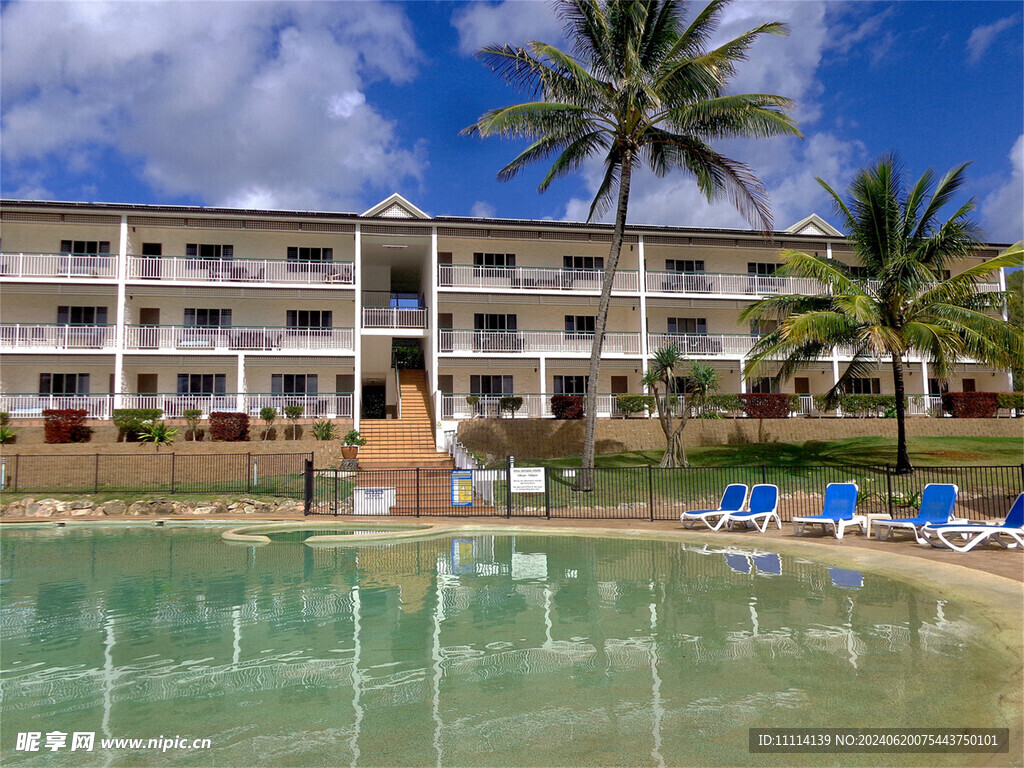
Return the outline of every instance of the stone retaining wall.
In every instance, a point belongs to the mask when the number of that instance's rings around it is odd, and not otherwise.
[[[303,515],[303,503],[293,499],[274,499],[270,500],[246,499],[230,502],[219,500],[181,501],[165,498],[135,501],[131,504],[121,500],[97,502],[87,499],[68,501],[53,499],[26,498],[0,506],[0,517],[38,519],[92,517],[184,516],[272,514],[293,515]]]
[[[870,436],[896,437],[896,419],[816,418],[790,418],[786,419],[751,419],[691,420],[684,431],[687,446],[831,440]],[[584,420],[567,421],[548,419],[478,419],[459,423],[458,438],[468,449],[478,454],[499,458],[509,455],[530,459],[553,458],[580,454],[584,435]],[[937,437],[1016,437],[1024,439],[1024,419],[983,419],[911,418],[906,421],[908,436]],[[665,439],[657,419],[599,419],[597,425],[596,450],[601,453],[664,449]]]

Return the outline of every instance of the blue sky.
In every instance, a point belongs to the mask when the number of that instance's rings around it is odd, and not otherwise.
[[[3,38],[0,44],[0,191],[4,197],[43,199],[361,211],[396,190],[431,214],[584,220],[601,171],[597,163],[538,195],[540,168],[504,184],[494,175],[518,150],[507,141],[468,139],[458,132],[489,108],[514,102],[518,97],[471,57],[482,43],[537,39],[559,43],[562,33],[547,3],[511,0],[504,2],[116,3],[7,2],[2,5]],[[901,152],[909,177],[971,161],[967,194],[978,201],[977,218],[991,242],[1011,242],[1023,237],[1024,177],[1024,5],[1020,2],[738,2],[728,7],[719,36],[724,40],[765,21],[784,20],[793,30],[788,38],[761,40],[737,75],[736,90],[773,92],[793,98],[805,138],[726,142],[720,149],[753,167],[770,191],[776,227],[784,227],[813,211],[835,220],[815,175],[843,188],[858,169],[890,149]],[[660,180],[641,174],[634,183],[629,219],[655,225],[746,226],[727,201],[709,205],[682,173]]]

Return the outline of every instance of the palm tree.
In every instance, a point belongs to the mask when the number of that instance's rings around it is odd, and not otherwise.
[[[725,94],[725,89],[752,43],[765,34],[784,36],[787,28],[779,23],[765,23],[713,49],[707,46],[728,0],[713,0],[684,28],[680,3],[674,0],[557,0],[556,9],[572,47],[572,54],[535,40],[525,46],[499,45],[482,48],[477,57],[501,77],[527,94],[530,101],[489,111],[463,134],[525,138],[532,142],[497,175],[507,181],[533,163],[554,158],[538,189],[543,193],[554,180],[579,169],[590,157],[603,156],[604,176],[590,209],[588,220],[605,212],[615,199],[615,222],[596,320],[588,383],[588,403],[582,465],[575,488],[588,491],[592,486],[596,425],[596,399],[602,347],[612,287],[626,224],[631,179],[633,170],[645,164],[659,177],[676,168],[691,174],[708,200],[728,197],[748,220],[770,232],[771,220],[763,185],[748,167],[715,151],[707,142],[719,139],[801,134],[787,112],[791,100],[771,94]]]
[[[996,257],[945,279],[945,270],[955,263],[977,255],[980,244],[970,215],[975,206],[971,199],[942,222],[939,214],[963,185],[966,164],[953,169],[936,183],[930,169],[908,190],[903,186],[899,159],[887,154],[874,167],[861,170],[853,181],[847,202],[823,180],[817,179],[830,194],[862,268],[856,271],[838,261],[793,250],[783,252],[781,274],[811,278],[823,284],[820,296],[787,295],[763,299],[743,310],[740,320],[777,320],[779,327],[754,344],[744,373],[773,373],[787,379],[793,372],[838,350],[852,359],[827,396],[834,405],[852,378],[868,374],[880,360],[887,360],[892,368],[898,434],[896,472],[912,471],[906,444],[904,362],[910,354],[926,358],[939,378],[947,378],[961,358],[1009,369],[1024,352],[1024,334],[991,311],[1004,305],[1007,293],[979,291],[977,282],[998,269],[1024,264],[1020,242]]]
[[[686,360],[679,347],[673,344],[657,349],[642,382],[652,393],[659,422],[666,439],[666,449],[659,466],[663,468],[670,467],[687,466],[687,462],[683,432],[688,421],[689,409],[685,405],[677,410],[679,403],[676,384]],[[659,386],[663,386],[664,390],[659,392]]]

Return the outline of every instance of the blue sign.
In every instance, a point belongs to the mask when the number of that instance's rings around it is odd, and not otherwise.
[[[472,506],[473,499],[472,470],[453,470],[451,473],[451,506],[456,507],[463,507]]]

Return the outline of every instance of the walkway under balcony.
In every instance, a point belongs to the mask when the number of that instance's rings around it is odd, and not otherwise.
[[[30,351],[77,350],[110,350],[116,346],[116,330],[114,325],[25,324],[0,324],[0,349]]]
[[[326,287],[335,286],[354,286],[354,265],[350,262],[236,258],[228,259],[209,259],[179,256],[148,256],[128,255],[128,279],[132,281],[146,280],[177,282],[250,283],[273,283],[309,285]]]
[[[464,288],[490,290],[516,290],[597,293],[601,292],[605,271],[600,269],[553,268],[514,266],[515,267],[439,264],[438,286],[442,290],[448,288]],[[613,292],[635,294],[639,292],[639,272],[632,270],[617,270],[613,282]]]
[[[113,281],[117,279],[117,256],[112,254],[74,254],[18,253],[6,252],[0,254],[0,278],[84,279],[106,281]]]
[[[399,292],[364,290],[362,294],[362,324],[364,329],[405,330],[426,330],[428,322],[428,313],[421,294],[410,292]]]
[[[595,334],[563,331],[527,331],[439,330],[439,349],[440,353],[463,354],[485,353],[490,354],[534,354],[545,353],[590,356]],[[604,334],[603,356],[638,356],[640,352],[640,334],[608,332]]]
[[[190,351],[216,350],[245,351],[277,351],[284,352],[317,350],[350,353],[354,353],[354,328],[257,327],[253,326],[213,327],[179,326],[174,325],[146,326],[130,325],[125,327],[125,348],[131,350],[159,350]]]

